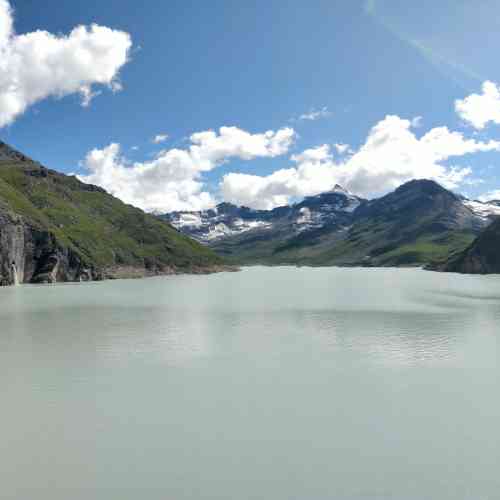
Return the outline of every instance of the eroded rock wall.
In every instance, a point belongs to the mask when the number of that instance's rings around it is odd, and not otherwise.
[[[59,245],[54,235],[46,231],[41,231],[31,227],[25,223],[23,219],[0,205],[0,286],[13,285],[19,283],[50,283],[70,281],[77,281],[99,279],[98,273],[84,265],[78,255],[72,250]]]
[[[0,285],[10,285],[19,282],[24,282],[25,270],[25,252],[26,228],[22,219],[6,210],[0,209]]]

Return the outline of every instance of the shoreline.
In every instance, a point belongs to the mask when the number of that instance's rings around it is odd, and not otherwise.
[[[226,265],[218,264],[217,265],[193,267],[184,269],[171,267],[161,270],[151,270],[129,266],[115,266],[97,271],[93,278],[88,279],[70,280],[59,280],[40,282],[24,282],[1,285],[0,288],[8,288],[25,285],[30,285],[34,286],[41,285],[53,285],[68,284],[91,283],[109,281],[133,279],[144,279],[165,276],[196,275],[208,275],[226,272],[237,272],[241,271],[241,266]]]
[[[131,266],[115,266],[98,271],[93,279],[67,280],[59,280],[48,282],[25,282],[16,284],[2,285],[0,288],[8,288],[25,285],[54,285],[88,283],[95,283],[107,281],[124,280],[137,280],[157,277],[190,275],[197,276],[204,276],[214,274],[230,272],[240,272],[246,268],[253,268],[257,267],[272,268],[317,269],[370,270],[419,270],[433,273],[458,275],[463,276],[500,276],[500,274],[488,273],[463,273],[432,268],[427,265],[405,266],[384,266],[342,265],[326,266],[287,264],[266,264],[254,263],[252,264],[230,265],[217,265],[194,267],[189,269],[177,268],[166,268],[162,270],[148,270],[144,268],[138,268]]]
[[[220,264],[215,265],[194,267],[185,269],[181,268],[170,267],[162,270],[148,270],[144,268],[136,268],[132,266],[120,266],[107,268],[102,271],[103,275],[102,279],[87,280],[90,281],[100,281],[122,279],[139,279],[162,276],[189,275],[206,275],[215,274],[223,272],[239,272],[242,266],[236,266]]]

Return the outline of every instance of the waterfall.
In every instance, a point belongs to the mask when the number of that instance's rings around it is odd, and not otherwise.
[[[16,264],[13,262],[11,266],[12,270],[13,283],[15,286],[19,285],[19,279],[18,277]]]

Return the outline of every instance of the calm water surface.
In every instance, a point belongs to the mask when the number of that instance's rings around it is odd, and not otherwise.
[[[500,497],[500,277],[473,277],[424,272],[419,270],[252,268],[237,273],[53,286],[26,286],[0,289],[0,492],[1,500],[317,500],[329,499],[424,500],[494,500]]]

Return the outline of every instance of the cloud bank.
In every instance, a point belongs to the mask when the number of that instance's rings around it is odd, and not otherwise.
[[[412,121],[403,119],[397,116],[387,116],[371,129],[365,142],[359,149],[346,158],[336,158],[331,146],[326,144],[303,152],[292,157],[295,166],[278,170],[267,176],[261,176],[236,173],[230,173],[224,176],[221,183],[221,191],[225,201],[257,208],[268,209],[288,203],[293,199],[316,194],[332,188],[335,184],[339,184],[357,194],[369,197],[378,195],[390,190],[411,179],[427,178],[436,180],[448,188],[456,188],[472,171],[468,168],[448,166],[444,163],[449,159],[483,151],[500,151],[500,141],[479,142],[473,139],[466,139],[460,132],[452,132],[446,127],[435,127],[419,138],[415,134],[412,129]]]
[[[60,97],[76,93],[81,95],[83,105],[88,105],[93,97],[99,93],[94,90],[94,85],[104,85],[115,91],[121,89],[118,79],[119,71],[127,61],[132,42],[128,33],[97,25],[75,27],[67,36],[52,34],[41,30],[26,34],[18,35],[14,32],[13,10],[7,0],[0,0],[0,127],[10,124],[31,105],[50,96]]]
[[[218,132],[211,130],[195,133],[190,136],[191,144],[188,149],[173,149],[162,151],[154,160],[142,163],[138,162],[131,164],[121,156],[119,144],[113,143],[102,149],[94,149],[87,154],[83,166],[89,174],[78,177],[84,182],[98,185],[124,201],[147,211],[166,212],[177,210],[200,210],[212,206],[215,202],[211,194],[203,190],[202,174],[211,170],[232,158],[247,160],[262,157],[275,157],[287,153],[294,140],[295,134],[294,129],[288,128],[263,133],[253,134],[236,127],[221,127]]]
[[[152,161],[131,163],[122,157],[119,144],[114,144],[89,152],[83,164],[89,173],[80,177],[84,181],[100,185],[121,199],[148,211],[200,210],[215,205],[216,197],[232,203],[262,209],[271,209],[298,199],[327,191],[338,183],[356,194],[369,198],[383,194],[412,179],[433,179],[451,190],[465,184],[474,185],[483,180],[470,178],[471,169],[456,161],[468,155],[491,151],[500,151],[500,141],[470,138],[445,126],[436,127],[424,132],[421,117],[405,119],[395,115],[388,115],[372,127],[363,143],[358,148],[342,143],[323,144],[292,155],[288,160],[281,160],[281,167],[268,175],[256,175],[230,171],[219,182],[219,192],[214,195],[205,188],[204,174],[233,159],[250,160],[257,158],[275,158],[288,153],[297,136],[294,130],[288,127],[256,134],[234,127],[221,127],[218,131],[210,130],[190,135],[190,145],[184,149],[164,149]],[[456,113],[478,130],[490,122],[500,123],[500,88],[488,81],[483,84],[482,94],[473,94],[455,102]],[[301,119],[316,119],[316,113],[327,112],[326,108]],[[164,138],[159,136],[154,142],[160,142]],[[498,193],[487,193],[495,198]]]

